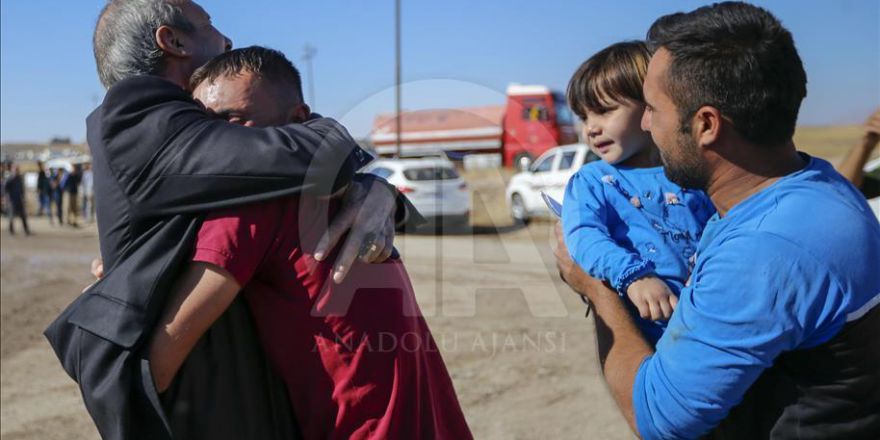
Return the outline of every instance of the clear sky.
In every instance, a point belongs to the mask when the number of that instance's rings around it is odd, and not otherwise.
[[[643,37],[652,20],[666,13],[690,10],[706,2],[691,1],[619,0],[596,1],[402,0],[404,109],[416,109],[501,104],[508,83],[543,84],[562,90],[576,67],[593,53],[612,42]],[[341,119],[355,136],[366,136],[376,113],[394,111],[394,0],[309,1],[289,0],[205,0],[200,2],[213,17],[215,26],[232,38],[236,47],[258,44],[283,50],[303,71],[308,100],[308,77],[302,55],[306,42],[318,49],[314,60],[316,111]],[[2,69],[0,73],[0,136],[3,142],[33,141],[44,142],[53,136],[70,136],[76,143],[85,139],[85,117],[103,96],[103,89],[97,78],[91,48],[91,33],[103,0],[2,0],[0,14]],[[756,2],[772,11],[792,31],[808,74],[808,96],[801,110],[800,124],[860,123],[880,102],[880,0],[769,0]]]

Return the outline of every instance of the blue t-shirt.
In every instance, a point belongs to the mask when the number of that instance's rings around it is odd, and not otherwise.
[[[809,162],[806,168],[777,180],[774,184],[734,206],[723,218],[716,216],[709,221],[700,241],[691,284],[682,290],[677,308],[656,348],[656,352],[642,363],[633,386],[633,402],[638,430],[644,439],[696,438],[716,426],[741,399],[760,374],[784,351],[815,347],[834,337],[846,323],[859,318],[880,301],[880,225],[860,193],[825,161],[804,156]]]
[[[705,224],[716,211],[703,191],[685,190],[668,180],[662,167],[646,168],[630,168],[615,166],[597,160],[584,166],[572,177],[567,186],[562,211],[562,222],[566,245],[574,261],[594,278],[606,280],[625,297],[626,288],[634,281],[652,272],[665,281],[676,296],[689,278],[695,251]],[[627,300],[630,311],[643,334],[653,344],[660,338],[666,325],[665,321],[651,321],[640,318],[634,306]]]

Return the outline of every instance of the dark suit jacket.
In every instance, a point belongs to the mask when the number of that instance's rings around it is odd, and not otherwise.
[[[171,439],[172,425],[152,381],[145,348],[178,270],[190,255],[200,223],[200,212],[296,193],[327,195],[347,185],[369,158],[334,120],[322,119],[275,128],[246,128],[212,118],[183,90],[160,77],[142,76],[121,81],[109,89],[102,104],[87,118],[87,134],[93,162],[100,244],[107,275],[73,302],[44,332],[67,373],[79,384],[87,408],[104,439]],[[228,438],[289,438],[293,431],[290,411],[277,410],[288,403],[275,401],[278,395],[269,390],[249,396],[216,391],[206,395],[239,397],[216,407],[211,424],[221,429],[194,431],[222,433]],[[264,405],[250,410],[250,415],[264,414],[260,423],[246,424],[248,405]],[[262,360],[256,359],[244,368],[266,369]],[[190,358],[186,364],[200,364],[204,372],[206,361]],[[202,386],[223,387],[231,384],[203,382]],[[180,376],[199,377],[185,368]],[[222,357],[235,360],[237,353],[225,353]],[[232,344],[230,351],[246,344]]]

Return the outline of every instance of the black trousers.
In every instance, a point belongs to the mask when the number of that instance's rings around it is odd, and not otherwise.
[[[284,382],[273,371],[259,343],[259,337],[249,309],[243,297],[239,295],[227,310],[202,337],[178,373],[170,388],[161,396],[175,439],[198,440],[230,440],[247,439],[270,440],[297,440],[301,437],[294,418]],[[225,387],[217,388],[210,385],[223,382]]]
[[[10,207],[11,207],[9,221],[9,230],[11,234],[15,234],[14,222],[16,217],[20,218],[23,225],[24,230],[26,234],[30,234],[30,233],[27,221],[27,214],[24,206],[23,201],[16,202],[11,200]]]

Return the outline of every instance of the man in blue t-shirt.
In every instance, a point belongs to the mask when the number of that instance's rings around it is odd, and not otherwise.
[[[824,161],[797,152],[792,140],[799,106],[806,93],[806,75],[790,34],[767,10],[743,3],[723,3],[657,19],[647,36],[654,49],[644,86],[647,107],[642,123],[659,148],[668,178],[683,187],[707,190],[718,212],[709,222],[697,247],[695,266],[665,333],[654,350],[643,340],[616,292],[589,277],[571,261],[561,240],[556,254],[561,275],[574,289],[590,299],[595,309],[600,356],[608,385],[629,424],[643,438],[695,438],[705,435],[722,438],[875,438],[880,429],[880,243],[880,225],[857,190]]]

